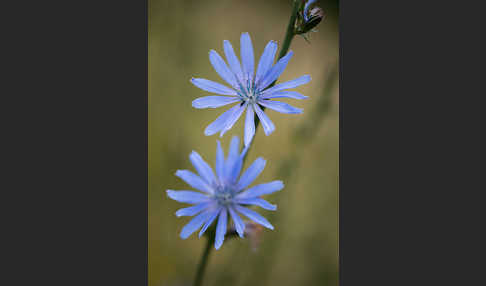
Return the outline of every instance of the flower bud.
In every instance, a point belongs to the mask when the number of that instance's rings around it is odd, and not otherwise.
[[[304,23],[304,33],[311,30],[312,29],[318,25],[324,17],[324,13],[322,9],[318,7],[316,7],[310,10],[308,17],[308,21]]]
[[[260,244],[262,240],[262,233],[264,228],[260,225],[251,221],[244,221],[245,226],[244,235],[245,238],[248,238],[252,251],[257,251]],[[228,230],[226,237],[228,239],[233,237],[237,238],[238,234],[234,225],[232,225]]]
[[[304,7],[299,14],[298,21],[297,19],[295,33],[298,34],[304,34],[310,31],[319,24],[324,17],[325,16],[323,10],[319,7],[316,6],[310,9],[311,5],[316,1],[314,0],[310,0],[306,2]]]
[[[250,245],[253,252],[257,251],[260,244],[262,240],[262,235],[263,227],[260,225],[250,221],[245,223],[245,234],[249,239]]]

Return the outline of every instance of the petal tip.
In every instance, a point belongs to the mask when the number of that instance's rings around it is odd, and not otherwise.
[[[212,133],[208,130],[206,128],[204,132],[205,136],[210,136],[214,134]]]
[[[261,164],[262,166],[262,170],[264,169],[266,164],[266,160],[262,157],[258,157],[258,158],[254,160],[253,164]]]
[[[276,129],[271,129],[273,130],[270,130],[266,132],[265,133],[266,136],[268,136],[272,134],[275,130]]]
[[[219,250],[222,245],[222,241],[221,243],[215,242],[215,249],[218,250]]]
[[[181,232],[180,235],[181,239],[185,240],[186,239],[189,237]]]
[[[270,203],[269,208],[268,210],[275,211],[277,210],[277,205],[271,204]]]

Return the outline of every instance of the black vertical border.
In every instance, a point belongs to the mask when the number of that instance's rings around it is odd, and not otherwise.
[[[393,1],[340,1],[339,16],[340,44],[340,170],[339,221],[340,285],[458,285],[479,284],[484,277],[478,267],[481,263],[467,256],[479,255],[479,246],[471,243],[478,236],[465,231],[464,226],[471,223],[471,230],[484,222],[470,223],[477,215],[471,213],[481,208],[474,206],[475,201],[482,202],[463,192],[469,190],[477,191],[479,184],[469,187],[473,176],[463,173],[478,172],[461,158],[476,158],[477,153],[469,154],[477,140],[464,135],[465,130],[474,134],[484,127],[477,127],[472,131],[473,120],[468,116],[485,113],[474,109],[476,104],[466,97],[468,93],[476,96],[478,88],[473,88],[473,92],[464,91],[471,87],[473,79],[480,73],[469,74],[469,67],[454,65],[455,61],[465,65],[477,62],[477,58],[471,57],[474,44],[461,38],[467,30],[471,35],[485,27],[474,22],[482,17],[473,15],[483,10],[471,9],[471,3],[466,4],[467,12],[460,14],[457,6],[450,7],[433,1],[401,4]],[[452,42],[451,31],[459,31]],[[453,22],[448,20],[451,14],[456,16]],[[471,278],[476,274],[482,278]]]
[[[9,222],[2,225],[3,248],[2,257],[7,268],[1,279],[1,285],[147,285],[148,214],[148,120],[148,1],[51,1],[39,1],[5,2],[1,4],[2,21],[6,30],[2,39],[3,53],[2,68],[4,69],[2,115],[9,128],[2,128],[2,142],[5,146],[2,162],[8,170],[2,180],[2,198],[4,217]]]

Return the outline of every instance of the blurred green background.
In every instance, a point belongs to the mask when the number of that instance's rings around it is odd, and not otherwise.
[[[312,82],[296,89],[310,98],[306,100],[282,100],[305,111],[299,115],[288,115],[266,110],[277,129],[267,138],[259,126],[245,168],[260,155],[267,160],[266,168],[254,184],[280,179],[286,184],[284,190],[266,197],[269,201],[278,205],[278,210],[274,212],[258,209],[275,227],[275,231],[263,230],[257,251],[253,251],[248,239],[227,239],[220,250],[212,251],[203,285],[338,285],[338,178],[339,174],[338,67],[338,1],[317,1],[327,15],[310,37],[310,44],[297,35],[290,46],[295,54],[278,82],[285,81],[306,74],[311,74]],[[148,273],[149,286],[170,285],[191,285],[205,242],[193,234],[187,241],[179,238],[180,229],[190,220],[186,217],[177,218],[174,212],[185,205],[167,199],[165,189],[187,189],[186,185],[174,175],[177,169],[193,169],[188,158],[191,150],[196,150],[214,167],[216,140],[220,139],[226,152],[231,136],[236,135],[242,138],[244,120],[240,120],[221,140],[218,135],[206,137],[203,132],[206,126],[229,107],[199,110],[190,106],[193,99],[210,94],[193,86],[188,80],[193,76],[223,82],[212,68],[208,58],[209,49],[214,49],[223,56],[222,41],[230,40],[239,56],[239,39],[242,32],[250,32],[257,61],[267,43],[271,39],[282,44],[293,1],[222,0],[206,1],[149,0],[149,49],[148,53],[149,73],[149,185],[148,218],[149,222]]]

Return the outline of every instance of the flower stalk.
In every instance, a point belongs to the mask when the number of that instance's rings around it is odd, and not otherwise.
[[[300,1],[294,1],[294,3],[291,16],[288,24],[286,33],[283,44],[280,51],[278,59],[282,58],[287,53],[290,46],[292,40],[295,35],[295,21],[296,21],[300,6],[301,6]],[[274,82],[272,85],[276,84]]]
[[[212,247],[212,245],[214,242],[214,235],[204,235],[207,237],[206,244],[205,248],[200,261],[198,267],[196,275],[193,286],[201,286],[208,261],[209,255],[211,251]]]
[[[295,24],[297,17],[298,14],[301,7],[301,2],[298,0],[294,0],[292,11],[287,28],[283,44],[280,51],[277,61],[286,55],[290,47],[292,41],[295,35],[296,35],[295,30]],[[260,122],[259,118],[257,115],[254,120],[255,120],[255,134]],[[276,80],[268,87],[270,87],[274,86],[277,80]],[[264,112],[265,108],[263,105],[262,107],[261,107]],[[245,158],[246,160],[246,155]]]

